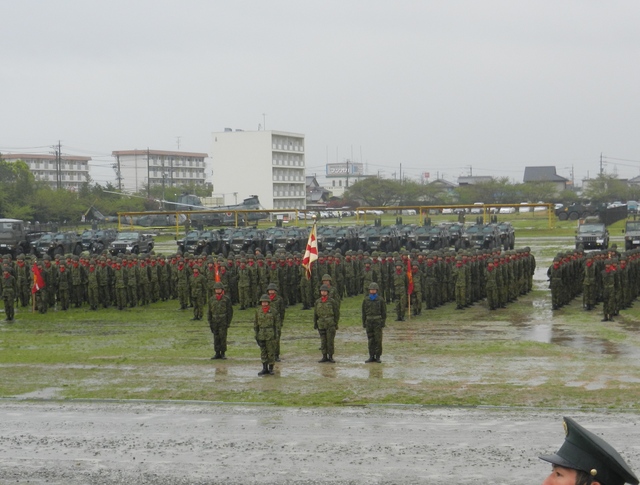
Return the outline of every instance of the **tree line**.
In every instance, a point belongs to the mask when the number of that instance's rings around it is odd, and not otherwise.
[[[489,182],[446,188],[436,183],[422,184],[409,180],[402,181],[372,177],[361,180],[351,185],[346,191],[342,199],[332,201],[331,205],[336,207],[349,205],[356,206],[363,204],[373,207],[472,204],[476,202],[503,204],[517,204],[524,202],[562,203],[566,205],[576,202],[584,202],[603,203],[617,201],[640,200],[640,187],[608,174],[599,174],[584,190],[578,191],[569,189],[558,192],[554,184],[549,182],[512,183],[507,177],[496,178]]]
[[[44,181],[37,181],[26,163],[21,161],[13,162],[0,160],[0,218],[12,218],[35,222],[77,223],[90,208],[94,207],[105,215],[114,215],[118,212],[154,210],[160,209],[163,190],[161,186],[146,187],[134,196],[119,195],[117,188],[109,182],[103,186],[88,180],[77,191],[57,190]],[[205,195],[200,187],[182,186],[172,186],[166,195],[168,201],[176,201],[176,195],[185,192],[198,195]]]

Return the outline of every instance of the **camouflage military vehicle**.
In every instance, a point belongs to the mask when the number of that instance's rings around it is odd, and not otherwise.
[[[25,227],[24,221],[15,219],[0,219],[0,254],[10,254],[14,258],[21,254],[29,253],[31,249],[27,231]]]
[[[624,231],[625,237],[625,250],[628,250],[640,247],[640,220],[638,221],[633,220],[633,221],[630,220],[626,222]]]
[[[590,217],[579,223],[575,238],[575,246],[577,250],[581,245],[583,249],[608,249],[609,241],[609,233],[604,223],[599,222],[598,218]]]
[[[135,231],[119,232],[117,237],[109,246],[109,252],[113,255],[130,252],[132,254],[146,253],[151,252],[154,246],[153,236]]]

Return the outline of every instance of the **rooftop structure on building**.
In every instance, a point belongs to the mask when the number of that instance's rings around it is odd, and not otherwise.
[[[55,189],[60,188],[70,190],[78,190],[85,183],[89,182],[89,165],[90,157],[63,155],[59,157],[55,154],[32,154],[10,153],[1,153],[0,159],[10,162],[22,161],[26,163],[34,177],[38,181],[46,182],[50,187]]]
[[[247,131],[226,129],[222,132],[213,132],[212,139],[213,184],[215,194],[222,194],[229,198],[224,202],[228,204],[235,198],[241,200],[252,195],[257,194],[263,208],[281,210],[306,208],[305,159],[305,138],[302,134],[280,131]]]
[[[492,176],[462,176],[458,178],[458,185],[460,186],[469,185],[473,185],[492,182],[494,180]]]
[[[306,176],[306,200],[307,208],[312,209],[322,207],[326,207],[327,204],[331,195],[330,191],[320,186],[315,176]]]
[[[523,180],[524,183],[552,183],[557,194],[565,190],[570,182],[569,180],[561,176],[557,175],[555,166],[529,166],[525,168]]]
[[[196,186],[203,186],[206,180],[205,159],[209,154],[190,152],[155,150],[146,149],[142,150],[125,150],[113,151],[112,155],[116,160],[116,172],[119,178],[117,186],[124,191],[137,192],[144,190],[147,186],[159,186],[164,184],[165,187]]]
[[[365,175],[364,170],[364,164],[360,162],[353,162],[348,160],[342,163],[330,163],[326,164],[326,173],[327,183],[324,187],[330,191],[334,197],[342,197],[347,189],[356,182],[376,175]]]

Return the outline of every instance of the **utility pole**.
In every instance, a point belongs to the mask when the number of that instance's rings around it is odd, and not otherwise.
[[[346,188],[350,187],[349,186],[349,159],[347,159],[346,162]]]
[[[180,149],[181,136],[176,136],[176,137],[177,150],[181,150]]]
[[[59,139],[57,150],[56,163],[57,161],[56,167],[57,165],[56,174],[56,182],[57,190],[60,190],[62,187],[62,179],[61,166],[62,162],[61,157],[61,143]]]
[[[603,173],[603,158],[602,153],[601,151],[600,158],[600,175],[604,174]]]
[[[150,195],[150,188],[151,184],[150,173],[150,151],[148,146],[147,151],[147,196],[149,199]],[[178,142],[179,144],[179,139]]]
[[[400,163],[399,170],[399,178],[401,185],[403,181],[402,176],[402,163]]]
[[[116,155],[117,162],[116,167],[116,174],[118,186],[118,190],[121,191],[122,189],[122,177],[121,173],[120,156]]]

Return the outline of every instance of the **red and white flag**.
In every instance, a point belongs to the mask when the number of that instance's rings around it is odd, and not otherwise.
[[[316,232],[316,223],[314,222],[312,229],[310,233],[305,252],[302,262],[302,266],[306,269],[306,275],[307,279],[311,279],[311,271],[312,263],[318,259],[317,233]]]

